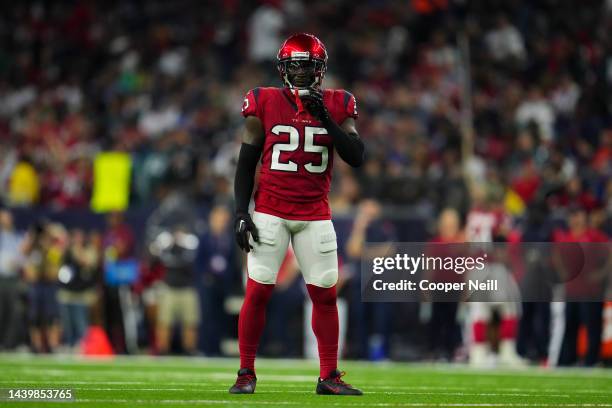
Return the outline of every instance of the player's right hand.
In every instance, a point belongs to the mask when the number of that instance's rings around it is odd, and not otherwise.
[[[250,214],[246,213],[237,213],[235,219],[235,225],[234,225],[236,241],[240,248],[248,253],[253,248],[249,242],[249,232],[253,238],[254,242],[259,242],[259,236],[257,228],[252,220]]]
[[[310,114],[320,121],[324,121],[325,119],[329,119],[329,112],[324,102],[323,94],[320,89],[310,87],[308,89],[309,93],[303,97],[306,107]]]

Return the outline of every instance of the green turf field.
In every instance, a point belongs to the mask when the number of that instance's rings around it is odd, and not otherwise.
[[[318,396],[313,392],[318,371],[316,363],[297,360],[258,360],[258,389],[255,395],[228,395],[227,390],[235,378],[237,360],[228,359],[124,357],[95,361],[63,356],[33,357],[25,355],[13,356],[0,354],[0,388],[51,388],[68,387],[74,390],[77,399],[73,403],[12,402],[0,401],[1,407],[60,407],[64,406],[87,407],[184,407],[188,406],[287,407],[331,406],[390,407],[612,407],[612,371],[600,369],[590,370],[577,369],[567,370],[522,369],[513,371],[491,370],[476,371],[462,366],[438,365],[416,365],[397,363],[374,364],[357,362],[344,362],[340,367],[347,371],[346,381],[363,389],[365,395],[361,397]]]

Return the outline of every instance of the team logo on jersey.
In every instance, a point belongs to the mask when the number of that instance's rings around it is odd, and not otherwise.
[[[245,96],[242,109],[242,112],[244,112],[248,109],[249,105],[249,100]]]

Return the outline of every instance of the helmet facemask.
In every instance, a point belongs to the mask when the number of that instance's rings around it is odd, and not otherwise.
[[[310,87],[319,88],[321,87],[323,78],[326,70],[326,65],[324,61],[317,59],[306,58],[302,59],[292,58],[279,61],[277,67],[284,85],[291,89],[305,89]]]

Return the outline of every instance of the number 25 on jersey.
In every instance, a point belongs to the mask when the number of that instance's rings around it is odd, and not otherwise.
[[[298,129],[289,125],[275,125],[270,131],[277,136],[284,134],[289,134],[289,141],[286,143],[276,143],[273,147],[271,165],[272,170],[291,172],[298,172],[298,164],[293,161],[281,162],[280,159],[281,152],[295,152],[300,146],[299,141],[300,137]],[[304,129],[304,138],[303,151],[309,153],[319,153],[321,156],[320,164],[310,162],[305,164],[304,167],[308,172],[316,174],[324,173],[328,165],[328,156],[329,154],[327,146],[315,144],[315,136],[329,134],[325,128],[318,127],[306,126]]]

